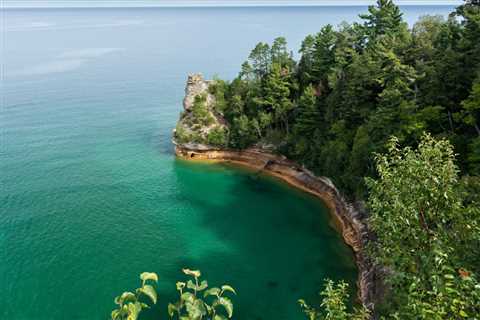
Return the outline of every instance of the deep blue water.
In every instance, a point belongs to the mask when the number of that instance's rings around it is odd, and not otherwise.
[[[239,294],[235,301],[236,319],[302,319],[296,300],[303,297],[314,303],[324,278],[345,279],[354,290],[356,275],[351,253],[331,225],[325,207],[315,199],[268,178],[260,178],[247,171],[225,166],[192,164],[176,160],[172,152],[171,133],[180,111],[187,74],[192,72],[232,79],[257,41],[271,42],[276,36],[286,36],[293,51],[307,34],[316,32],[326,23],[337,24],[344,20],[352,22],[365,7],[272,7],[266,8],[31,9],[3,11],[2,45],[0,192],[0,318],[14,320],[107,319],[113,306],[113,296],[138,285],[137,276],[141,271],[157,271],[160,276],[160,308],[164,316],[166,301],[173,301],[175,281],[181,279],[180,267],[200,268],[213,285],[226,281],[238,289]],[[423,14],[447,14],[453,7],[404,6],[405,18],[410,24]]]

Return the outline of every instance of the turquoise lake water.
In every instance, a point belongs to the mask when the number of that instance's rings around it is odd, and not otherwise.
[[[181,267],[199,268],[212,285],[229,283],[239,291],[234,300],[236,319],[304,319],[296,302],[301,297],[315,303],[324,278],[345,279],[355,289],[356,270],[351,252],[331,225],[328,213],[320,201],[268,177],[261,177],[250,171],[225,165],[195,164],[175,159],[171,143],[171,133],[181,109],[186,77],[189,72],[203,72],[208,78],[216,74],[231,80],[253,46],[260,41],[271,41],[277,36],[286,36],[293,50],[307,34],[318,31],[323,24],[353,20],[365,7],[318,7],[310,8],[67,9],[3,10],[1,111],[0,276],[0,319],[16,320],[107,319],[113,307],[114,296],[139,284],[138,273],[151,270],[159,274],[159,302],[153,310],[144,314],[142,319],[158,319],[159,311],[166,320],[166,304],[175,299],[175,281],[183,279]],[[453,7],[419,7],[404,7],[409,23],[424,14],[447,14]]]

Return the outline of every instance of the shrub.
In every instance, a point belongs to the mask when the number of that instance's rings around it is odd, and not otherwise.
[[[200,281],[201,272],[198,270],[182,269],[183,273],[193,278],[185,282],[177,282],[176,286],[180,296],[177,302],[168,304],[168,314],[170,319],[195,320],[216,320],[231,319],[233,315],[233,303],[226,293],[236,294],[235,290],[229,285],[223,285],[220,287],[213,287],[208,289],[208,284],[206,280]],[[155,289],[150,283],[158,283],[158,277],[156,273],[145,272],[140,275],[142,282],[142,286],[133,292],[125,292],[114,300],[119,307],[111,312],[111,320],[137,320],[139,315],[142,310],[150,307],[145,303],[141,302],[141,298],[146,297],[155,305],[157,301],[157,293]]]
[[[207,143],[210,145],[215,146],[222,147],[227,145],[227,135],[226,130],[220,127],[215,127],[215,128],[211,130],[208,134],[207,139]]]
[[[149,307],[146,303],[140,301],[142,297],[148,298],[155,305],[157,301],[157,294],[154,288],[151,284],[158,282],[158,277],[156,273],[145,272],[140,275],[140,279],[142,280],[142,286],[134,291],[135,293],[127,291],[116,297],[114,301],[119,307],[111,312],[111,320],[134,320],[138,318],[138,316],[142,310]]]

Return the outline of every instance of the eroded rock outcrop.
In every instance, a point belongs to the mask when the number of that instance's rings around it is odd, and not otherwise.
[[[210,86],[213,82],[209,80],[205,80],[201,74],[190,74],[188,78],[185,90],[185,97],[183,103],[184,108],[173,134],[174,142],[187,145],[194,149],[209,149],[221,147],[225,145],[224,139],[228,128],[222,114],[215,110],[215,98],[209,91]]]

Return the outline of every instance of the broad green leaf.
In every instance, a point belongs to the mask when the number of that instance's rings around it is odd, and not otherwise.
[[[120,313],[120,310],[113,310],[111,313],[111,318],[112,320],[116,320]]]
[[[227,291],[234,292],[232,293],[236,294],[236,291],[233,289],[234,288],[228,285],[223,285],[221,288],[223,292]]]
[[[204,303],[206,310],[207,308],[207,312],[210,316],[211,315],[214,309],[209,305],[205,303],[205,305]]]
[[[213,320],[226,320],[227,318],[222,315],[217,314],[215,315]]]
[[[140,292],[149,297],[151,301],[155,304],[156,304],[157,300],[157,294],[154,288],[150,285],[144,285],[143,287],[139,289]]]
[[[201,291],[205,290],[208,286],[208,284],[206,280],[203,280],[197,288],[197,291]]]
[[[178,310],[177,308],[174,304],[170,303],[168,305],[168,313],[170,317],[173,317],[174,313],[179,311]]]
[[[141,272],[140,278],[144,283],[148,280],[152,280],[153,281],[158,282],[158,277],[156,273],[152,272],[143,272],[142,274]]]
[[[177,290],[180,291],[184,288],[186,284],[183,282],[177,282],[176,285]]]
[[[196,300],[192,303],[187,303],[186,306],[187,311],[189,315],[192,320],[200,319],[206,314],[206,310],[204,306],[203,301],[198,299],[199,300]]]
[[[191,270],[187,268],[181,270],[187,275],[190,275],[197,278],[201,276],[201,272],[198,270]]]
[[[196,288],[197,288],[195,284],[192,280],[188,280],[187,284],[187,288],[194,290],[196,290]]]
[[[142,309],[140,303],[136,302],[134,303],[129,303],[128,306],[128,315],[129,313],[127,320],[137,320],[139,314]]]
[[[203,280],[198,286],[191,280],[190,279],[187,283],[187,288],[197,291],[201,291],[206,289],[208,286],[208,285],[207,281]]]
[[[302,308],[304,308],[308,307],[308,306],[305,300],[301,299],[299,299],[298,302]]]
[[[216,296],[218,296],[220,294],[221,290],[219,288],[213,287],[209,289],[204,292],[204,297],[211,296],[211,295]]]
[[[186,292],[181,295],[181,300],[182,300],[189,303],[193,303],[195,300],[195,296],[190,292]]]
[[[231,318],[233,314],[233,305],[230,299],[225,297],[221,297],[215,302],[219,305],[223,306],[226,311],[228,315],[228,318]]]
[[[134,293],[130,292],[125,292],[120,296],[115,298],[115,303],[120,305],[130,301],[136,301],[136,297]]]

